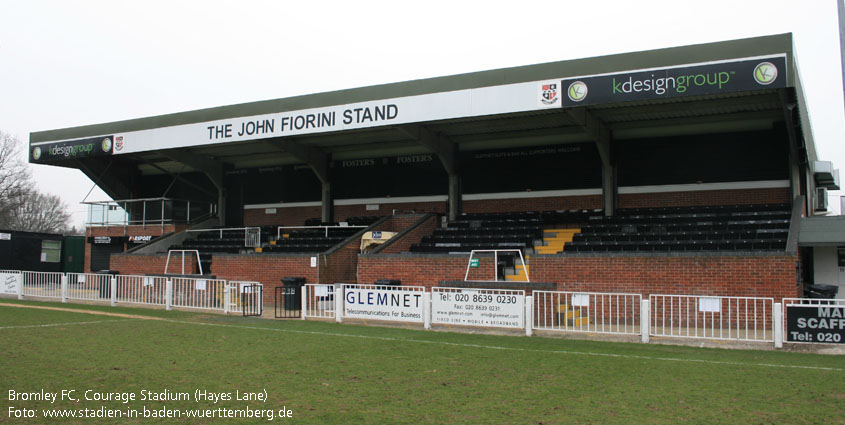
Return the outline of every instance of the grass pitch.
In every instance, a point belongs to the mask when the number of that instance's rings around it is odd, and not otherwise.
[[[268,418],[222,418],[218,415],[272,410],[275,422],[311,424],[415,424],[702,423],[845,423],[845,357],[781,352],[725,350],[670,346],[422,331],[295,320],[277,321],[169,311],[0,300],[0,304],[46,306],[144,316],[157,320],[0,306],[0,389],[6,405],[0,413],[0,423],[268,423]],[[140,412],[139,417],[50,419],[44,411],[73,410]],[[173,394],[188,393],[189,400],[139,400],[142,394],[166,392]],[[74,400],[43,401],[37,398],[45,392],[60,395],[62,390],[75,390]],[[230,399],[196,401],[197,390],[217,395],[228,394]],[[143,412],[166,410],[181,418],[143,418]],[[185,412],[201,410],[217,417],[189,418]],[[36,418],[17,418],[22,409],[36,414]],[[109,401],[83,399],[87,390],[90,397],[118,399]],[[20,400],[20,393],[26,393],[35,400]],[[127,394],[135,394],[135,400],[121,401]],[[293,417],[278,417],[287,411]]]

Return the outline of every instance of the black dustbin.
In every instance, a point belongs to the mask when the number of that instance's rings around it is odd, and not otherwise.
[[[373,282],[377,286],[391,286],[396,287],[401,286],[401,280],[393,279],[380,279]]]
[[[284,306],[285,310],[301,310],[301,288],[306,282],[306,278],[302,277],[286,277],[281,279],[284,286]]]
[[[808,285],[805,289],[805,296],[809,298],[816,299],[833,299],[836,297],[839,287],[835,285],[823,284],[816,284],[814,285]]]
[[[111,299],[111,279],[105,279],[101,278],[99,281],[99,297],[102,299]],[[96,274],[101,275],[106,275],[115,276],[119,274],[119,271],[105,270],[101,270],[96,272]]]

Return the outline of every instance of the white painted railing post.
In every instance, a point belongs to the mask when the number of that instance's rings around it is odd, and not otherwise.
[[[774,344],[775,348],[783,348],[783,320],[782,316],[783,312],[782,307],[782,303],[774,303],[773,315],[772,316],[773,324],[772,322],[773,336]]]
[[[343,321],[342,315],[343,311],[343,302],[345,295],[345,290],[343,284],[336,284],[334,288],[335,312],[335,318],[337,323],[342,323]]]
[[[648,299],[644,299],[646,300],[642,300],[641,308],[640,327],[642,342],[647,344],[650,340],[650,304]]]
[[[431,309],[432,305],[431,300],[431,292],[423,292],[423,315],[424,329],[431,329]]]
[[[308,309],[307,301],[308,297],[307,296],[308,287],[304,285],[301,288],[301,320],[305,320],[307,315],[307,307]]]
[[[223,286],[224,290],[222,300],[223,306],[223,310],[224,314],[229,315],[229,309],[231,293],[231,289],[229,281],[224,281]],[[235,284],[236,288],[239,284]]]
[[[17,296],[19,300],[23,300],[23,273],[18,273],[17,277]]]
[[[113,274],[110,278],[110,300],[111,306],[116,306],[117,302],[117,276]]]
[[[60,283],[61,298],[61,302],[63,303],[67,303],[68,287],[68,278],[66,273],[62,273]]]
[[[526,336],[532,336],[533,332],[533,296],[525,296],[525,310],[524,314],[525,326],[525,332]]]
[[[173,284],[172,280],[168,278],[166,281],[165,292],[165,304],[166,310],[172,310],[173,290]]]

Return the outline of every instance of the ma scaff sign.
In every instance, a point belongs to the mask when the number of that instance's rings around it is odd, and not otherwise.
[[[786,305],[786,342],[822,343],[845,344],[845,305]]]

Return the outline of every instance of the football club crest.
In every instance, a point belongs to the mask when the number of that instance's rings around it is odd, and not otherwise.
[[[541,88],[541,98],[542,103],[548,105],[552,105],[557,103],[559,99],[558,92],[558,84],[554,83],[548,84],[543,84]]]

